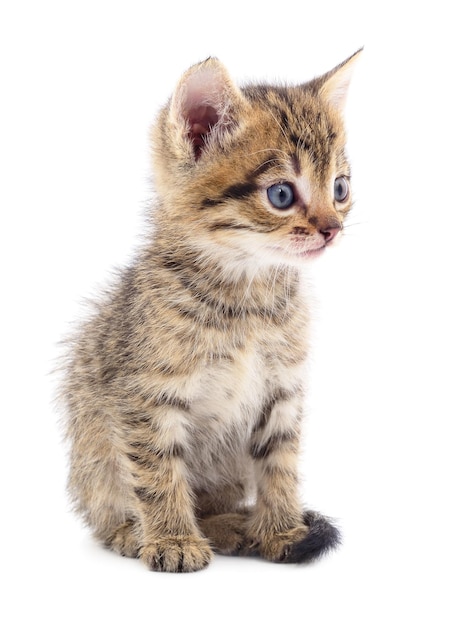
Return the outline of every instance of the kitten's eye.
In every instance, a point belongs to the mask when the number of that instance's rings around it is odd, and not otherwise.
[[[288,183],[282,183],[273,185],[267,189],[267,195],[270,202],[275,208],[282,210],[289,208],[293,204],[294,200],[294,192],[292,186]]]
[[[349,195],[349,184],[346,178],[342,176],[336,179],[334,185],[334,195],[335,201],[340,202],[345,202]]]

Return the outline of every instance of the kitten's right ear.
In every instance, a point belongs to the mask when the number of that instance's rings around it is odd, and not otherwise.
[[[245,101],[244,97],[233,82],[224,66],[215,58],[210,58],[190,68],[182,77],[174,93],[170,103],[169,116],[173,126],[182,134],[185,140],[189,140],[195,159],[200,158],[206,148],[213,142],[223,143],[236,125],[238,120],[238,114]]]
[[[324,98],[327,102],[341,113],[343,112],[345,106],[347,94],[351,79],[354,67],[362,53],[363,48],[361,48],[342,63],[326,74],[318,79],[314,81],[320,85],[319,92],[322,98]]]

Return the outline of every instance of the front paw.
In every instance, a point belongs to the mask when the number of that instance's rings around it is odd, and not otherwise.
[[[142,549],[140,555],[141,559],[149,569],[156,571],[167,572],[193,572],[202,569],[208,565],[212,557],[212,551],[207,540],[193,535],[191,536],[186,536],[164,537],[146,545]]]
[[[273,533],[250,534],[244,550],[245,554],[259,555],[273,562],[298,563],[313,561],[327,552],[339,546],[341,542],[341,536],[339,531],[327,517],[313,511],[305,511],[302,524],[285,532]]]
[[[270,561],[277,562],[291,562],[290,558],[295,547],[305,540],[309,532],[308,526],[302,525],[284,532],[264,534],[260,536],[251,535],[246,545],[245,552],[251,555],[259,555]]]

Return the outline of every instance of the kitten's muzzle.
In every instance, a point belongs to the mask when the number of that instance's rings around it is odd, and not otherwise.
[[[320,224],[317,219],[315,220],[311,220],[311,224],[316,228],[317,233],[323,237],[324,241],[323,243],[326,244],[332,241],[342,229],[340,222],[336,219],[328,222],[324,224]],[[295,227],[291,232],[292,235],[301,236],[306,236],[310,234],[310,230],[306,228],[302,227]]]

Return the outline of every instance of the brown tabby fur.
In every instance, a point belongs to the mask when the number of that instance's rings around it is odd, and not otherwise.
[[[338,531],[321,515],[303,511],[299,495],[298,460],[303,398],[303,364],[306,356],[309,313],[302,269],[306,259],[321,252],[341,227],[351,204],[350,193],[344,202],[334,202],[334,179],[351,176],[346,158],[342,108],[356,54],[327,75],[298,87],[249,86],[239,90],[217,59],[210,59],[186,71],[169,103],[162,111],[153,132],[156,199],[150,239],[71,342],[62,394],[66,407],[66,428],[71,447],[69,489],[77,508],[100,541],[122,555],[140,558],[151,570],[194,571],[207,566],[214,550],[224,554],[258,554],[273,561],[308,561],[338,543]],[[295,203],[285,211],[271,206],[266,189],[287,181],[295,191]]]

